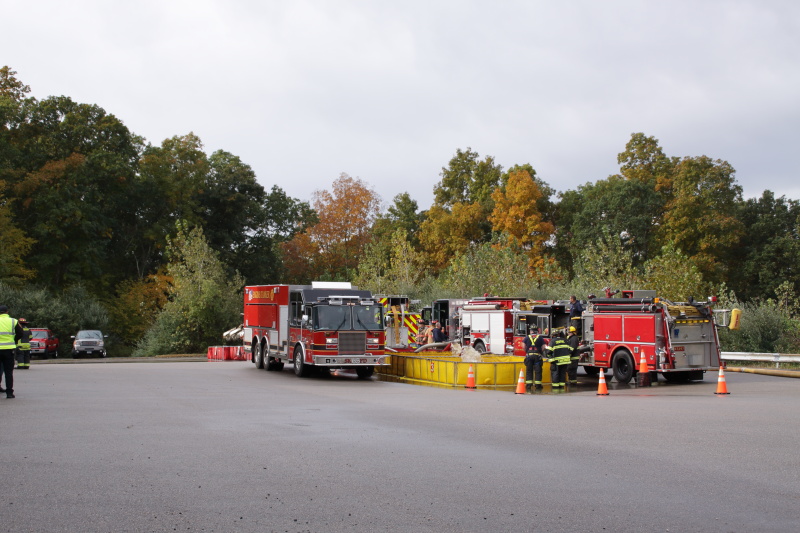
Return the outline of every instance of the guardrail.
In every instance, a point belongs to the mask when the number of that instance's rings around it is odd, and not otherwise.
[[[761,353],[734,352],[721,352],[721,358],[726,361],[751,361],[774,362],[776,368],[780,368],[780,363],[800,363],[800,355],[796,354]]]

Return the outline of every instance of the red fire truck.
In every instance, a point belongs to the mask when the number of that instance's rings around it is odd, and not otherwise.
[[[446,337],[451,340],[459,338],[460,333],[458,325],[460,308],[471,300],[467,299],[438,299],[433,302],[431,307],[424,307],[421,312],[422,320],[424,324],[429,324],[433,321],[439,322]]]
[[[657,298],[655,291],[622,291],[622,298],[590,298],[588,307],[583,314],[583,340],[588,350],[582,354],[581,364],[587,373],[595,375],[602,369],[611,368],[615,379],[621,383],[627,383],[633,378],[643,355],[649,371],[661,373],[667,381],[703,380],[704,371],[720,369],[721,361],[718,332],[711,303],[694,301],[675,303]]]
[[[289,285],[258,285],[245,287],[243,335],[244,346],[250,346],[250,360],[259,368],[282,371],[285,361],[292,361],[295,374],[302,377],[308,376],[315,366],[331,369],[353,368],[361,379],[372,375],[375,366],[385,366],[383,306],[375,301],[369,291],[353,288],[350,283],[332,282],[314,282],[311,286]]]

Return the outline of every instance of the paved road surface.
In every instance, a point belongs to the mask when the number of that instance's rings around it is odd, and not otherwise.
[[[743,532],[800,530],[800,424],[800,380],[727,373],[730,396],[715,396],[716,376],[709,376],[707,383],[612,390],[609,397],[597,397],[590,381],[580,393],[520,397],[510,392],[453,390],[356,379],[352,375],[297,379],[288,368],[280,373],[264,372],[244,362],[171,362],[131,364],[34,364],[29,371],[17,371],[17,399],[0,399],[0,531],[95,531],[288,532],[403,531],[425,532],[504,531],[673,531]]]

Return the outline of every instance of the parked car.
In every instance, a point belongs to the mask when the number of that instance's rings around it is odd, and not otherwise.
[[[76,358],[85,355],[97,355],[101,357],[106,357],[107,353],[104,340],[109,335],[103,335],[100,330],[82,330],[70,338],[74,339],[73,344],[72,355]]]
[[[59,340],[48,328],[30,328],[31,334],[31,344],[31,356],[58,357]]]

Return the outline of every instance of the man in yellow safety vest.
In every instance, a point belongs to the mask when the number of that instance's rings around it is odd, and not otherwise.
[[[0,305],[0,366],[5,377],[5,389],[0,388],[0,392],[6,392],[7,398],[14,398],[13,380],[14,360],[17,340],[22,334],[22,328],[16,319],[11,318],[8,313],[8,307],[4,305]]]

